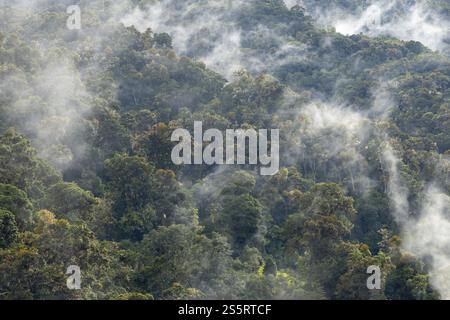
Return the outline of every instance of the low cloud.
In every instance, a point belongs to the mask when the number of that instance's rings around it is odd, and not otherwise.
[[[438,50],[448,52],[450,40],[449,35],[450,27],[450,23],[447,18],[442,15],[431,2],[424,1],[384,0],[376,0],[368,1],[364,4],[360,4],[347,8],[334,5],[319,8],[311,1],[306,0],[302,1],[297,1],[300,5],[304,5],[307,9],[309,14],[317,20],[319,24],[336,28],[337,32],[347,35],[358,34],[362,33],[371,36],[380,36],[385,35],[395,37],[402,40],[411,40],[418,41],[433,50]]]
[[[305,47],[291,44],[288,39],[265,26],[257,24],[244,31],[240,19],[244,11],[249,9],[255,3],[238,0],[209,0],[189,1],[162,0],[147,5],[143,8],[137,7],[132,10],[121,19],[125,26],[133,26],[142,32],[149,28],[158,33],[166,32],[174,38],[174,48],[179,54],[188,56],[202,61],[211,69],[221,74],[229,80],[233,79],[233,74],[241,69],[245,69],[253,73],[269,72],[286,63],[305,60]]]

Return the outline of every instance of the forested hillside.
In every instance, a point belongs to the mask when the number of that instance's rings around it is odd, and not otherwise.
[[[387,29],[401,27],[402,13],[416,10],[416,1],[398,1],[381,15],[382,27],[373,29],[359,18],[375,1],[189,0],[56,1],[46,0],[0,0],[0,299],[450,299],[450,63],[447,34],[437,40],[440,29],[417,30],[406,38]],[[280,129],[280,171],[272,176],[261,176],[254,165],[173,165],[171,133],[178,128],[193,130],[194,121],[202,121],[205,129]],[[450,8],[446,0],[421,3],[445,31],[450,24]],[[78,265],[82,272],[82,290],[70,290],[66,285],[66,270],[69,265]],[[66,8],[75,3],[81,7],[82,29],[68,30]],[[368,266],[381,268],[381,290],[367,289]],[[336,23],[352,15],[362,26],[344,33]],[[430,33],[437,39],[431,43],[424,41]]]

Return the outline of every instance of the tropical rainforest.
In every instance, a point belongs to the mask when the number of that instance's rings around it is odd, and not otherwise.
[[[450,298],[450,3],[445,0],[406,1],[356,0],[283,1],[279,0],[7,0],[0,3],[0,299],[102,299],[125,300],[148,299],[344,299],[425,300]],[[280,170],[274,176],[261,176],[255,165],[173,165],[171,134],[177,128],[193,129],[194,121],[202,121],[204,129],[280,129]],[[67,268],[73,264],[81,269],[81,289],[72,291],[67,285]],[[67,28],[68,7],[75,5],[80,9],[81,29]],[[379,268],[381,287],[373,289],[367,286],[370,265]]]

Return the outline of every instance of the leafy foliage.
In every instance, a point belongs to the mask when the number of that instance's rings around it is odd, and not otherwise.
[[[450,60],[414,41],[406,42],[389,37],[347,36],[319,28],[299,5],[288,9],[281,0],[249,1],[231,21],[244,31],[241,46],[243,60],[258,57],[268,65],[262,70],[239,70],[229,82],[194,58],[211,52],[207,44],[208,29],[188,44],[188,56],[178,56],[174,50],[179,44],[167,34],[117,25],[98,12],[101,1],[89,1],[84,14],[82,33],[64,30],[66,1],[40,1],[41,11],[21,26],[13,6],[8,6],[0,15],[0,299],[114,299],[127,300],[178,299],[439,299],[430,282],[426,263],[401,248],[400,226],[390,214],[389,185],[391,181],[382,162],[382,148],[386,134],[399,155],[399,173],[410,189],[411,215],[419,215],[419,193],[427,182],[434,182],[450,193]],[[202,121],[205,128],[281,128],[281,169],[273,177],[256,177],[254,167],[174,166],[170,159],[172,131],[181,127],[192,130],[194,120]],[[335,127],[325,127],[326,117],[310,116],[308,106],[317,101],[332,102],[345,110],[355,110],[367,116],[362,124],[363,138],[343,130],[343,116]],[[72,291],[66,288],[66,268],[72,264],[80,266],[83,273],[82,290]],[[367,266],[378,265],[383,269],[382,290],[370,291],[366,286]],[[380,87],[380,78],[391,98],[383,102],[383,117],[372,116],[378,111],[374,88]],[[270,61],[272,54],[286,48],[282,44],[306,54],[299,59],[289,59],[289,52]],[[43,79],[42,74],[62,74],[62,68],[54,72],[52,61],[60,61],[70,78]],[[64,83],[64,97],[51,95],[58,82]],[[356,11],[358,1],[335,1]],[[450,7],[443,1],[435,1],[447,15]],[[145,5],[149,1],[131,1],[127,5]]]

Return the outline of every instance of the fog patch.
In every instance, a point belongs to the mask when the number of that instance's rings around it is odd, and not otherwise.
[[[369,36],[390,36],[407,41],[411,40],[420,42],[433,50],[448,51],[450,40],[449,36],[450,24],[448,17],[443,16],[430,2],[419,1],[389,0],[378,0],[366,1],[357,5],[346,7],[336,5],[332,5],[325,7],[319,7],[312,1],[307,0],[299,2],[306,7],[308,13],[314,17],[319,24],[335,28],[336,31],[345,35],[350,35],[363,33]]]

